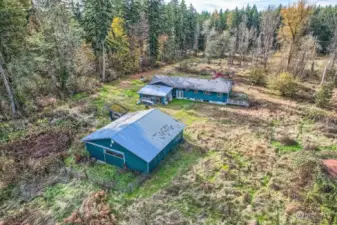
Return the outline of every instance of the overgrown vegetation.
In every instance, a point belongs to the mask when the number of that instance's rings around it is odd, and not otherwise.
[[[285,72],[280,74],[275,77],[271,77],[269,83],[270,88],[273,90],[277,91],[283,96],[291,97],[292,96],[296,93],[297,89],[297,85],[295,80],[293,76],[290,74]]]
[[[65,2],[6,0],[0,3],[0,46],[0,121],[0,224],[161,224],[322,224],[333,225],[337,223],[336,212],[337,185],[334,170],[328,166],[337,160],[337,110],[334,80],[336,49],[336,7],[314,7],[305,1],[279,8],[270,7],[263,11],[258,11],[256,6],[248,6],[242,9],[197,13],[193,8],[174,0],[167,3],[159,1],[101,1],[87,0],[78,4]],[[156,170],[139,186],[133,186],[138,173],[91,161],[79,139],[110,122],[106,107],[116,102],[133,111],[146,109],[143,105],[137,105],[138,90],[157,73],[212,79],[210,71],[222,72],[234,81],[234,89],[229,98],[243,98],[234,94],[238,91],[248,95],[251,108],[222,106],[176,99],[168,105],[156,107],[186,124],[185,142],[169,154]],[[177,64],[142,73],[137,72],[179,60]],[[194,53],[206,56],[182,60]],[[16,116],[11,120],[10,111]],[[282,96],[274,96],[275,91]]]
[[[319,88],[315,95],[315,101],[316,105],[320,107],[324,107],[328,106],[331,100],[333,93],[334,87],[334,83],[326,83],[319,87]]]
[[[252,84],[257,85],[264,86],[266,83],[266,77],[267,77],[264,70],[263,69],[255,68],[256,69],[252,69],[249,73],[249,79]]]

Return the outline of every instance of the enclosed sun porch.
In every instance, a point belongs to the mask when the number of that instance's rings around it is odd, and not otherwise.
[[[137,104],[144,104],[149,105],[162,104],[166,105],[167,104],[173,100],[172,92],[173,88],[171,87],[159,85],[147,85],[141,89],[138,93],[140,98]]]

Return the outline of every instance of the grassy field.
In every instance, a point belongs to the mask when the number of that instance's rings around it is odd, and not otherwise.
[[[248,108],[215,105],[181,100],[175,100],[167,106],[158,106],[158,108],[186,124],[184,143],[172,152],[141,186],[130,192],[124,191],[138,175],[128,171],[123,171],[111,166],[88,162],[84,146],[78,141],[88,133],[109,123],[109,118],[104,106],[117,102],[133,111],[145,109],[143,105],[136,105],[138,98],[137,91],[145,84],[139,80],[139,75],[130,76],[100,87],[95,94],[76,94],[70,101],[60,103],[25,121],[11,122],[1,125],[0,142],[4,147],[11,141],[17,141],[52,131],[69,131],[72,142],[63,152],[30,161],[23,161],[29,166],[13,172],[12,176],[1,174],[0,207],[0,218],[16,221],[27,221],[31,224],[46,224],[63,223],[64,219],[72,214],[90,194],[102,189],[106,189],[107,201],[117,219],[117,224],[337,224],[329,221],[335,213],[335,202],[328,201],[337,196],[337,186],[322,170],[321,159],[337,159],[337,127],[336,94],[333,107],[326,109],[315,108],[310,99],[310,93],[314,91],[312,81],[302,84],[311,91],[304,92],[302,98],[289,99],[280,97],[267,88],[250,85],[247,68],[232,67],[236,72],[234,79],[235,91],[247,93],[252,107]],[[224,69],[225,61],[213,60],[210,64],[201,58],[185,62],[187,67],[194,71],[193,76],[209,78],[203,71],[207,69]],[[162,69],[142,74],[147,80],[156,73],[175,75],[182,74],[171,65]],[[5,163],[4,171],[16,166],[15,155],[5,154],[0,159],[0,163]],[[46,158],[59,163],[42,165]],[[34,184],[27,181],[30,176],[34,178]]]

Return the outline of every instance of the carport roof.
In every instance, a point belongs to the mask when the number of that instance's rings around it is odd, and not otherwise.
[[[102,128],[82,139],[83,142],[89,142],[95,140],[106,139],[110,139],[116,142],[140,158],[148,162],[150,162],[184,129],[185,125],[157,109],[152,109],[148,110],[142,111],[127,114],[106,126]]]

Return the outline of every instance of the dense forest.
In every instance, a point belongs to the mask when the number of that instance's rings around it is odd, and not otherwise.
[[[242,65],[246,63],[267,70],[270,59],[276,51],[282,55],[282,62],[276,72],[288,72],[295,77],[304,78],[314,75],[320,77],[322,86],[337,78],[334,68],[337,51],[337,6],[322,7],[311,5],[305,0],[290,5],[274,7],[271,6],[260,12],[255,5],[233,10],[220,10],[198,13],[192,5],[188,6],[184,1],[173,0],[167,3],[160,0],[102,0],[64,1],[39,0],[35,1],[23,0],[0,0],[0,71],[1,75],[0,98],[0,114],[2,119],[8,119],[12,117],[21,117],[38,110],[39,99],[44,96],[52,96],[58,99],[64,99],[74,94],[85,91],[91,91],[98,82],[108,82],[122,76],[135,73],[193,56],[201,55],[208,58],[226,57],[229,65],[237,64]],[[315,60],[321,54],[329,57],[320,75],[315,69]]]

